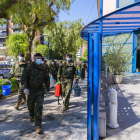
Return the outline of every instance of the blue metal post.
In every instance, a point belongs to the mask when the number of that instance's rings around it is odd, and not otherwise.
[[[132,72],[135,73],[136,71],[136,67],[137,53],[137,34],[135,33],[133,33],[133,52],[132,65]]]
[[[99,25],[100,36],[99,41],[100,39],[99,44],[99,46],[98,46],[100,50],[99,52],[99,56],[101,59],[99,59],[99,65],[100,63],[99,68],[99,74],[101,74],[102,65],[102,23],[103,25],[102,20],[100,20],[100,27]],[[104,16],[103,15],[103,0],[100,0],[100,17]],[[100,90],[101,86],[101,76],[99,76],[99,82],[100,80],[99,88]]]
[[[93,85],[94,89],[93,92],[94,90],[93,105],[94,106],[93,113],[94,116],[93,121],[93,139],[95,140],[99,140],[99,104],[100,88],[100,74],[101,58],[101,54],[100,56],[101,51],[99,45],[99,33],[94,33],[94,44],[93,53],[94,51],[93,59],[94,57],[93,66]]]
[[[90,140],[91,140],[91,108],[92,100],[91,95],[92,97],[92,35],[90,32],[88,35],[88,76],[87,81],[88,85],[87,92],[88,93],[87,97],[88,95],[87,100],[87,139]]]

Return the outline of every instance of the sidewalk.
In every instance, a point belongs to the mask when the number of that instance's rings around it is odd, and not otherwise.
[[[112,84],[112,79],[107,79],[108,82],[106,86],[105,87],[105,97],[106,101],[107,119],[107,125],[109,121],[109,98],[108,93],[109,89],[113,88],[117,90],[118,94],[118,123],[120,127],[116,129],[111,129],[107,127],[107,138],[103,140],[140,140],[140,75],[136,74],[125,74],[125,75],[123,78],[122,84],[116,85]]]
[[[36,134],[34,124],[29,121],[29,117],[27,108],[27,104],[23,105],[21,105],[19,111],[17,111],[14,107],[15,104],[17,99],[17,95],[14,95],[5,99],[0,100],[0,140],[86,140],[87,138],[87,91],[86,86],[85,88],[87,82],[86,79],[83,82],[78,84],[83,88],[82,90],[81,97],[73,97],[71,93],[71,96],[69,110],[63,113],[62,114],[63,105],[62,107],[62,102],[61,98],[60,101],[61,105],[58,105],[57,99],[54,95],[54,91],[53,89],[47,97],[46,95],[44,99],[43,112],[43,119],[42,126],[43,134],[40,135]]]

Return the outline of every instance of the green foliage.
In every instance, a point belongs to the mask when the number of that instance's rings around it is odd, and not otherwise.
[[[72,22],[68,21],[60,22],[55,24],[53,29],[50,29],[49,26],[46,26],[44,30],[44,34],[48,34],[49,35],[45,37],[45,40],[50,43],[51,43],[51,47],[54,52],[57,48],[58,49],[60,54],[61,54],[64,58],[66,54],[72,52],[75,56],[77,52],[80,47],[84,42],[84,41],[80,36],[80,32],[81,30],[84,26],[81,19],[78,20]]]
[[[79,61],[86,61],[87,63],[88,59],[83,57],[79,57]]]
[[[17,89],[18,88],[16,83],[16,79],[14,78],[13,78],[10,80],[12,84],[11,90]],[[0,80],[0,85],[1,85],[4,80],[5,82],[5,79],[1,79],[3,80]],[[2,87],[0,86],[0,94],[2,94]],[[7,85],[8,84],[9,86],[9,83],[4,82],[3,85]]]
[[[59,55],[61,54],[57,53],[60,51],[56,50],[54,51],[51,49],[49,49],[49,58],[52,59],[63,60],[63,57]]]
[[[83,55],[85,57],[87,57],[88,53],[87,54],[87,49],[86,49]]]
[[[36,31],[39,30],[42,34],[43,32],[43,26],[44,28],[47,24],[51,30],[55,20],[53,19],[57,19],[57,15],[59,14],[60,10],[64,10],[68,11],[70,8],[71,3],[75,0],[25,0],[17,4],[11,7],[10,12],[13,17],[13,19],[14,23],[19,24],[19,29],[25,31],[25,32],[28,36],[29,40],[29,44],[27,48],[27,56],[26,60],[30,62],[31,62],[31,52],[32,42],[36,35]]]
[[[105,43],[110,44],[109,47],[106,47],[106,53],[103,57],[103,59],[107,65],[112,71],[114,74],[115,75],[120,75],[123,71],[128,72],[129,70],[129,66],[132,64],[130,64],[132,60],[132,53],[127,53],[130,52],[131,52],[131,46],[125,45],[121,43],[125,43],[125,42],[129,36],[128,34],[121,34],[123,35],[118,35],[118,36],[114,38],[112,37],[105,37],[103,40],[103,42],[107,42]]]
[[[47,45],[43,45],[41,44],[37,46],[37,51],[36,49],[37,53],[41,53],[43,57],[47,56],[48,50],[48,49]]]
[[[28,36],[26,34],[22,33],[15,33],[11,35],[10,35],[6,41],[6,47],[8,50],[8,54],[13,56],[14,55],[16,59],[18,55],[21,51],[22,52],[25,54],[26,53],[26,49],[28,45]]]

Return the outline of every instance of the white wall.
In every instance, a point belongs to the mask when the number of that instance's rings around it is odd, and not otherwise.
[[[103,15],[105,15],[116,10],[116,0],[103,0]]]

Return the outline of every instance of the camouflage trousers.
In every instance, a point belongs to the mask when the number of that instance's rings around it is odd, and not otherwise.
[[[85,69],[82,69],[81,72],[81,79],[85,79]]]
[[[73,79],[62,79],[61,82],[61,93],[64,98],[65,98],[64,103],[65,104],[63,104],[65,108],[68,108],[69,105],[70,95],[71,92],[70,92],[72,88],[73,83]]]
[[[29,90],[29,94],[27,100],[27,106],[29,111],[29,115],[35,119],[35,126],[37,127],[41,127],[42,119],[43,102],[44,100],[44,92],[46,91],[31,92]]]
[[[22,87],[21,84],[20,80],[16,80],[17,85],[18,89],[18,98],[17,102],[20,103],[21,103],[22,99],[25,100],[26,100],[26,96],[25,95]]]

